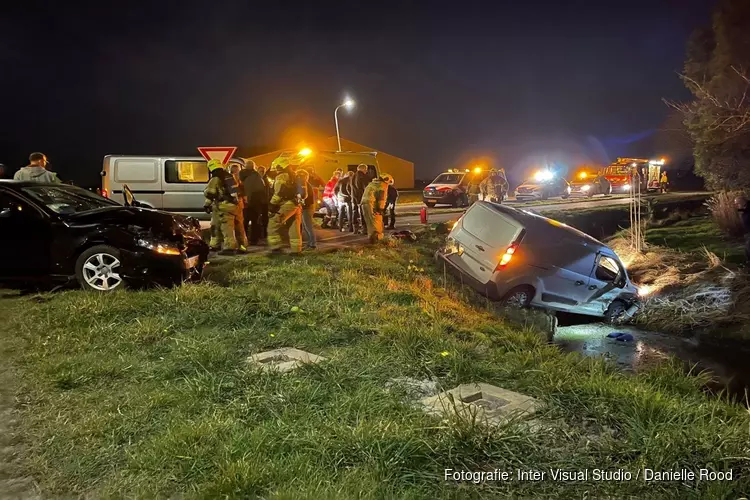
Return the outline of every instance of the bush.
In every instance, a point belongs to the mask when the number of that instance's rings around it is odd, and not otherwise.
[[[736,192],[721,192],[708,199],[706,203],[711,213],[714,220],[724,233],[730,236],[737,237],[744,235],[744,229],[738,211],[734,204],[735,197],[742,193]]]

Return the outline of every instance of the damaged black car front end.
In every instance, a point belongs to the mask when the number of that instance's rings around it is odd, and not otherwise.
[[[207,261],[209,247],[202,239],[199,222],[191,218],[135,206],[124,206],[85,190],[71,186],[34,184],[12,182],[0,184],[0,230],[8,244],[0,252],[0,278],[3,282],[70,281],[74,279],[85,289],[104,291],[120,288],[124,285],[137,287],[155,285],[168,286],[200,278]]]

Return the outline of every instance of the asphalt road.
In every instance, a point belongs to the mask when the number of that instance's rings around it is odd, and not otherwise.
[[[627,196],[612,196],[614,197],[586,199],[579,201],[553,201],[543,204],[537,204],[512,201],[505,202],[510,206],[531,210],[540,214],[557,211],[573,211],[605,206],[618,206],[627,205],[631,202]],[[322,249],[364,244],[366,240],[365,236],[331,230],[322,230],[317,231],[318,237],[318,247]],[[421,226],[419,215],[413,213],[421,208],[421,204],[406,204],[400,207],[402,212],[408,213],[397,217],[396,230],[408,230]],[[438,223],[458,219],[465,209],[445,208],[428,209],[428,223]],[[684,193],[670,193],[670,199],[685,197],[686,198],[707,193],[695,192],[686,192]],[[264,247],[255,247],[250,250],[255,253],[265,251]],[[202,228],[207,229],[211,224],[207,221],[201,221]]]

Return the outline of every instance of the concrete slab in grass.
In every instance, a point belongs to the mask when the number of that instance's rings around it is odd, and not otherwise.
[[[277,371],[283,373],[288,372],[306,363],[318,363],[325,360],[325,358],[296,348],[286,347],[251,355],[248,359],[249,363],[261,368],[264,371]]]
[[[454,412],[467,417],[475,413],[480,420],[486,419],[489,423],[502,424],[513,418],[533,415],[542,405],[536,398],[488,384],[480,383],[478,384],[465,384],[431,397],[424,398],[421,401],[427,412],[435,414],[453,414]]]

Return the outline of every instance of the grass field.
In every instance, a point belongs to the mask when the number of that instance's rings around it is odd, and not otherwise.
[[[535,332],[511,326],[489,312],[485,301],[458,287],[432,264],[429,246],[395,244],[390,247],[276,258],[258,256],[213,263],[209,282],[172,289],[98,295],[76,291],[4,300],[0,334],[10,346],[10,359],[21,375],[22,425],[30,455],[28,470],[40,483],[46,496],[132,497],[413,498],[454,498],[624,496],[643,498],[736,498],[749,491],[750,419],[745,408],[705,396],[699,388],[706,378],[684,376],[680,368],[669,363],[635,376],[622,375],[604,361],[561,352]],[[444,390],[468,382],[487,382],[535,396],[546,405],[538,418],[543,428],[530,428],[518,422],[494,429],[469,419],[428,417],[408,401],[406,390],[385,390],[395,376],[436,380]],[[548,469],[583,470],[624,468],[634,474],[644,467],[659,470],[704,468],[734,471],[734,481],[693,483],[626,481],[551,482]],[[329,358],[286,375],[258,372],[245,364],[248,354],[291,345]],[[523,482],[456,483],[444,480],[444,468],[480,471],[527,469],[547,471],[547,481]]]
[[[666,247],[685,252],[702,252],[704,247],[718,256],[724,261],[733,264],[741,264],[745,262],[744,245],[743,240],[730,238],[723,234],[718,226],[710,216],[695,217],[680,221],[668,226],[652,228],[644,232],[647,243]]]

